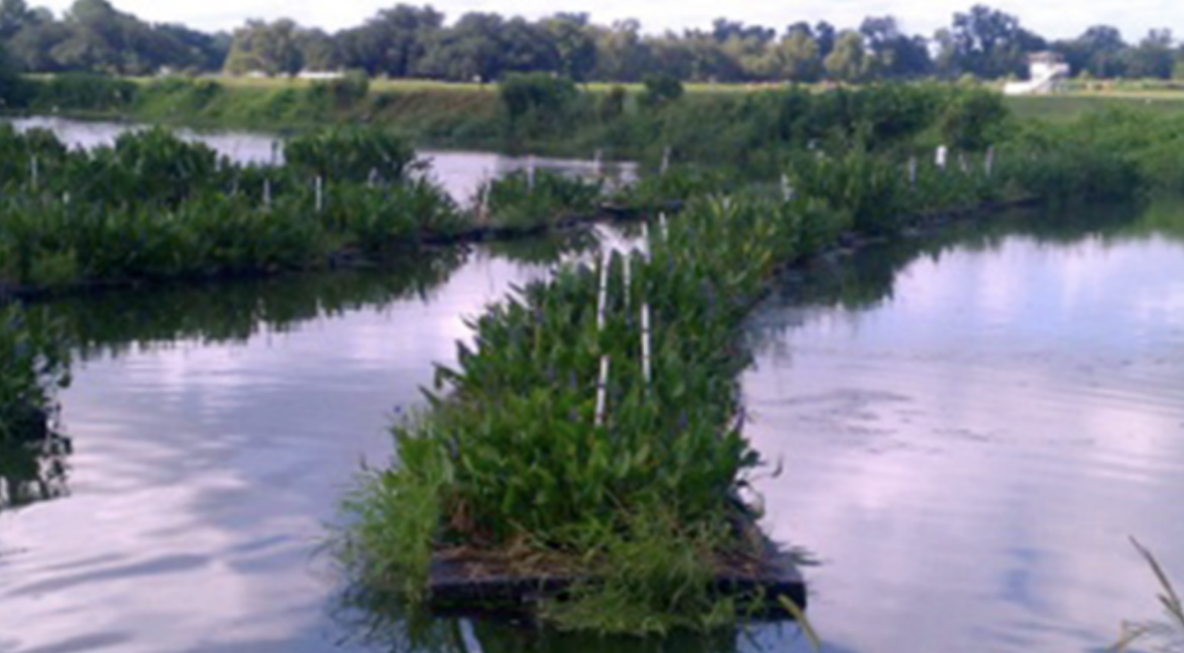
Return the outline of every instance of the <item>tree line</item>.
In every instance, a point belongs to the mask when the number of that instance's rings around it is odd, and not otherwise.
[[[30,73],[92,72],[119,75],[147,75],[165,72],[293,75],[303,71],[361,70],[371,76],[490,82],[516,72],[546,72],[580,81],[636,82],[657,75],[698,82],[815,82],[823,80],[854,82],[893,78],[976,76],[991,79],[1024,76],[1030,53],[1049,50],[1061,53],[1076,75],[1100,78],[1184,78],[1184,50],[1168,28],[1153,30],[1137,42],[1128,42],[1116,27],[1093,26],[1076,38],[1051,41],[1025,28],[1017,17],[981,4],[954,15],[950,24],[930,36],[907,34],[893,16],[868,17],[857,27],[840,29],[828,23],[793,22],[781,27],[761,26],[720,18],[708,28],[648,35],[637,20],[623,20],[608,25],[593,23],[587,14],[559,13],[535,21],[485,12],[468,12],[452,22],[432,7],[401,4],[384,9],[360,25],[333,33],[287,20],[250,20],[232,32],[206,33],[177,24],[150,23],[115,8],[108,0],[78,0],[60,16],[45,8],[31,8],[25,0],[0,0],[0,51],[0,65]]]

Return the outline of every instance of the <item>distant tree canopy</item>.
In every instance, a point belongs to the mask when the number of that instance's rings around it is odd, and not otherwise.
[[[1,43],[0,45],[0,109],[9,106],[22,104],[24,94],[22,81],[14,64]]]
[[[825,22],[787,21],[782,29],[719,18],[707,28],[647,35],[636,20],[618,21],[608,25],[592,23],[586,13],[558,13],[535,21],[486,12],[467,12],[451,23],[434,7],[399,4],[380,11],[360,25],[332,33],[283,19],[250,20],[232,33],[206,33],[173,24],[152,24],[117,10],[106,0],[78,0],[62,15],[28,5],[26,0],[0,0],[0,39],[17,68],[30,73],[81,71],[128,75],[156,74],[163,70],[241,74],[289,75],[304,71],[358,70],[371,76],[493,82],[515,73],[544,73],[579,81],[639,82],[661,74],[686,82],[811,82],[827,79],[852,82],[925,76],[999,78],[1026,75],[1029,54],[1048,49],[1061,53],[1074,72],[1100,78],[1125,77],[1167,78],[1184,73],[1184,52],[1169,29],[1153,30],[1138,42],[1128,43],[1114,26],[1093,26],[1077,38],[1050,42],[1022,26],[1019,17],[980,4],[953,15],[950,25],[928,37],[907,33],[894,16],[872,16],[845,30]]]

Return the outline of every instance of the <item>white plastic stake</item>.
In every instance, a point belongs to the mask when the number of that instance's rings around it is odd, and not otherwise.
[[[67,205],[67,207],[70,203],[71,197],[69,192],[64,192],[62,197],[62,201],[63,205]]]
[[[659,216],[659,223],[663,242],[668,241],[668,224],[666,215],[663,211]]]
[[[270,209],[272,202],[272,197],[270,181],[269,179],[265,179],[264,184],[263,195],[264,207]]]
[[[315,183],[316,205],[316,211],[319,213],[324,211],[324,182],[323,177],[318,176]]]
[[[647,387],[651,384],[652,380],[651,320],[649,303],[643,303],[641,310],[641,327],[642,333],[641,338],[642,352],[643,378]]]
[[[598,332],[602,332],[605,326],[606,320],[608,281],[609,273],[611,266],[611,254],[606,254],[601,261],[600,277],[598,298],[597,321]]]
[[[994,146],[990,146],[987,151],[985,165],[986,175],[991,176],[993,173],[995,158],[995,150]]]
[[[937,148],[935,162],[938,168],[944,171],[946,169],[948,156],[948,149],[946,145],[942,145]]]
[[[916,156],[911,156],[909,160],[909,177],[911,186],[915,187],[917,183],[918,173],[918,161]]]
[[[603,176],[603,151],[600,149],[596,149],[594,157],[594,171],[596,176],[599,177]]]
[[[607,405],[607,390],[611,360],[611,356],[601,356],[600,363],[599,377],[597,387],[595,426],[599,428],[604,425]]]
[[[535,187],[536,165],[535,157],[532,154],[528,159],[527,175],[528,179],[528,186],[529,190],[533,191]]]
[[[632,254],[631,252],[624,255],[623,260],[624,293],[626,311],[629,311],[631,307],[631,266]]]
[[[663,155],[661,164],[660,173],[664,176],[669,170],[671,159],[672,152],[670,147],[666,147],[663,151]]]
[[[783,174],[781,178],[781,187],[784,201],[789,202],[793,201],[795,197],[795,193],[790,181],[788,174]]]

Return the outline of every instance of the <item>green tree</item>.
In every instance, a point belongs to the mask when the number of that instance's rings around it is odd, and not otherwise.
[[[559,60],[559,73],[578,82],[588,81],[596,67],[598,58],[597,44],[589,28],[589,18],[587,14],[571,14],[561,13],[544,21],[544,25],[552,40]]]
[[[1125,63],[1123,54],[1128,48],[1119,30],[1111,26],[1097,25],[1090,28],[1075,40],[1058,42],[1055,49],[1062,54],[1074,73],[1079,74],[1087,71],[1095,78],[1111,78],[1125,75]]]
[[[1126,50],[1126,75],[1133,78],[1145,78],[1166,79],[1171,78],[1177,56],[1173,50],[1173,37],[1170,29],[1152,29],[1136,48]]]
[[[295,22],[289,19],[281,19],[271,23],[260,20],[249,20],[246,25],[234,31],[234,38],[225,65],[226,72],[237,75],[258,72],[271,76],[282,75],[296,75],[304,66],[302,53],[299,43],[301,30]]]
[[[0,41],[6,41],[12,38],[22,29],[30,24],[34,17],[25,0],[0,0]]]
[[[870,63],[866,51],[862,35],[854,31],[847,31],[841,34],[831,54],[825,59],[824,66],[829,75],[836,79],[852,83],[861,81],[866,78],[869,71]]]
[[[932,61],[930,57],[926,40],[920,37],[910,37],[901,32],[895,18],[891,16],[865,18],[859,31],[865,38],[871,61],[869,68],[872,74],[878,77],[912,77],[928,74],[932,68]]]
[[[635,20],[615,21],[610,27],[592,27],[597,50],[597,64],[592,77],[600,80],[624,82],[635,82],[641,80],[652,68],[652,55],[650,46],[641,35],[641,24]]]
[[[399,3],[394,8],[381,10],[361,26],[341,32],[335,37],[344,63],[348,67],[366,70],[370,75],[386,75],[393,78],[405,78],[415,75],[428,51],[428,46],[443,28],[444,15],[429,6],[419,7]]]
[[[821,75],[822,69],[822,62],[820,46],[816,40],[810,36],[807,25],[807,30],[799,29],[793,29],[781,42],[776,50],[782,77],[790,81],[804,83],[817,81]]]
[[[1047,48],[1047,43],[1041,38],[1022,28],[1019,20],[1015,16],[977,4],[967,13],[955,13],[949,42],[942,45],[953,49],[947,54],[956,60],[955,66],[963,72],[974,74],[981,78],[993,79],[1025,74],[1027,67],[1027,57],[1029,53]]]
[[[433,34],[425,56],[417,71],[424,76],[460,81],[472,81],[487,82],[496,80],[503,70],[503,50],[500,37],[505,20],[498,14],[473,12],[463,15],[452,28]]]
[[[313,71],[333,71],[339,69],[343,63],[337,46],[337,42],[322,30],[318,29],[300,30],[296,36],[296,46],[300,52],[300,59],[304,68]]]
[[[25,103],[27,87],[21,78],[14,62],[7,52],[2,42],[0,42],[0,108],[20,107]]]

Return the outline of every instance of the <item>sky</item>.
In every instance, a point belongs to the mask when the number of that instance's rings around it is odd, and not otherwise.
[[[640,2],[636,0],[435,0],[430,3],[453,19],[466,11],[493,11],[535,18],[561,11],[589,12],[595,22],[606,23],[625,18],[638,18],[647,32],[709,26],[713,18],[722,17],[781,28],[793,22],[826,20],[839,27],[857,27],[864,16],[894,14],[908,33],[931,35],[936,28],[949,25],[954,12],[967,10],[976,0],[947,1],[917,0],[739,0],[722,4],[716,0],[680,0],[676,2]],[[180,22],[205,30],[232,29],[250,18],[292,18],[305,25],[334,30],[359,24],[378,10],[396,4],[395,0],[172,0],[112,0],[116,7],[154,22]],[[1118,26],[1128,40],[1136,41],[1152,28],[1179,26],[1184,34],[1184,4],[1175,0],[1050,0],[1042,3],[1020,0],[992,0],[986,4],[1018,16],[1024,26],[1048,38],[1076,37],[1091,25],[1104,24]],[[60,12],[74,0],[30,0],[30,5],[43,5]],[[411,0],[411,4],[425,4],[424,0]]]

